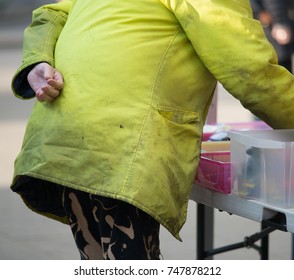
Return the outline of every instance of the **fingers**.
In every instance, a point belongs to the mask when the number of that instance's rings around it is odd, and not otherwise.
[[[37,90],[36,95],[37,100],[42,102],[47,101],[47,102],[51,102],[60,94],[60,90],[53,87],[49,85],[44,85],[46,86],[43,86],[39,89]]]
[[[61,90],[63,87],[63,80],[61,79],[48,79],[47,81],[48,85],[49,85],[54,88],[58,90]]]
[[[28,75],[28,81],[32,89],[35,91],[37,100],[41,102],[45,101],[52,102],[58,95],[59,97],[60,92],[63,87],[63,75],[50,65],[46,63],[40,63],[33,68]]]

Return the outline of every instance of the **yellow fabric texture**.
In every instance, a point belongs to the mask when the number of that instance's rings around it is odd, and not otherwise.
[[[179,233],[186,219],[187,206],[199,158],[202,130],[217,80],[246,107],[274,128],[294,128],[294,93],[293,76],[277,64],[276,53],[266,39],[259,23],[253,19],[248,1],[198,0],[185,0],[97,1],[83,0],[69,1],[65,0],[55,4],[47,5],[34,11],[33,24],[26,29],[24,41],[23,62],[15,75],[12,85],[15,95],[23,99],[21,90],[15,91],[17,79],[24,69],[40,61],[45,61],[56,67],[63,74],[65,83],[61,95],[52,103],[36,103],[28,123],[21,151],[15,162],[14,184],[21,175],[26,175],[91,193],[121,199],[138,207],[151,215],[170,231],[177,239],[181,240]]]

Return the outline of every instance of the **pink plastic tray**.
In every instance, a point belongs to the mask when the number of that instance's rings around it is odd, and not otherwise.
[[[225,151],[223,152],[205,152],[201,153],[201,157],[200,160],[195,179],[196,184],[219,192],[226,193],[226,194],[231,193],[230,168],[230,151]]]

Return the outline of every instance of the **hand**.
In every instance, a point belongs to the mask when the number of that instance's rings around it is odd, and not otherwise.
[[[57,71],[57,70],[47,63],[39,63],[28,73],[27,79],[29,84],[36,94],[37,100],[41,102],[45,101],[52,102],[58,95],[59,97],[60,92],[63,87],[63,78],[61,73]]]

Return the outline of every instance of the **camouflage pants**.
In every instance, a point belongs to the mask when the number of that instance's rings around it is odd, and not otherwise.
[[[146,259],[159,259],[160,254],[159,243],[159,223],[147,214],[135,207],[127,203],[117,200],[105,197],[90,194],[68,188],[64,188],[63,195],[63,205],[69,221],[74,238],[82,259],[87,259],[91,260],[96,259],[112,259],[126,260],[135,259],[139,260]]]

